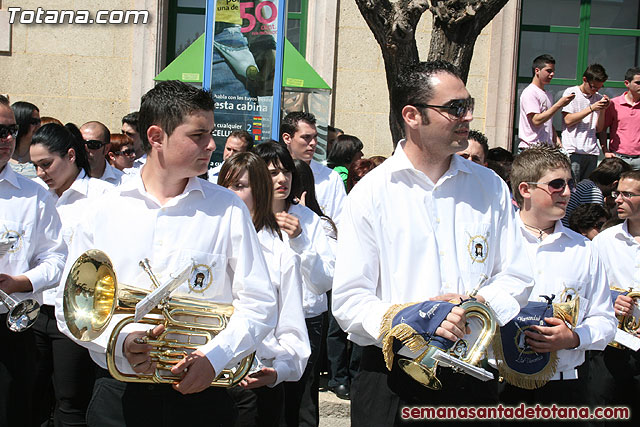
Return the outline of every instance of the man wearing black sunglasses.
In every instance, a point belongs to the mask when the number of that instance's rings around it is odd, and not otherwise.
[[[29,298],[42,299],[42,290],[54,287],[60,280],[66,254],[66,250],[61,238],[61,223],[53,200],[45,189],[37,183],[18,174],[8,164],[15,148],[17,129],[15,117],[7,99],[0,95],[0,290],[19,301]],[[18,426],[31,425],[32,389],[36,349],[32,329],[14,333],[7,326],[7,307],[0,301],[0,388],[0,426]]]
[[[101,179],[115,185],[119,185],[122,179],[123,173],[112,166],[106,160],[106,156],[109,151],[110,133],[107,127],[102,123],[95,121],[91,121],[84,124],[80,129],[85,142],[85,146],[88,157],[91,170],[91,177]]]
[[[349,195],[342,213],[333,287],[332,309],[336,319],[349,335],[350,340],[363,347],[360,371],[351,388],[351,421],[353,426],[397,425],[408,405],[497,404],[497,381],[484,382],[469,375],[459,375],[448,369],[440,369],[437,375],[443,385],[442,390],[431,390],[407,375],[397,361],[418,356],[403,346],[390,364],[389,355],[396,352],[390,348],[382,355],[381,332],[389,319],[401,321],[396,309],[418,302],[425,305],[448,307],[432,324],[426,319],[435,336],[457,341],[466,334],[466,318],[463,308],[447,306],[448,301],[464,299],[483,283],[477,294],[477,301],[490,303],[500,323],[508,322],[526,302],[532,285],[532,273],[522,245],[506,184],[490,170],[453,154],[468,148],[469,123],[473,117],[473,101],[455,66],[440,60],[412,65],[400,73],[393,89],[392,109],[404,126],[406,138],[398,143],[394,155],[364,177]],[[416,320],[431,318],[431,308],[423,311],[414,310]],[[388,343],[389,332],[382,336]]]

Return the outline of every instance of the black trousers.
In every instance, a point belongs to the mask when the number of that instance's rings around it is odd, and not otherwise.
[[[32,328],[22,332],[11,332],[6,325],[6,314],[0,314],[0,426],[18,427],[23,426],[31,426],[32,398],[30,391],[30,386],[33,382],[33,368],[36,351]]]
[[[94,366],[87,349],[77,344],[59,331],[54,312],[54,307],[44,304],[36,321],[32,328],[34,333],[37,350],[37,358],[35,366],[35,381],[32,391],[34,398],[33,425],[46,425],[54,408],[54,426],[86,426],[86,410],[90,400],[94,381]]]
[[[383,427],[403,425],[417,425],[438,423],[437,426],[460,425],[460,420],[449,422],[429,420],[419,420],[406,421],[402,419],[402,408],[413,406],[429,406],[496,405],[498,398],[497,380],[484,382],[467,375],[456,373],[447,368],[438,369],[437,376],[442,384],[442,389],[436,391],[425,387],[406,374],[398,365],[398,355],[394,359],[392,370],[388,371],[385,365],[381,349],[374,346],[363,347],[360,369],[351,387],[351,425],[355,427],[360,426],[379,426]],[[498,422],[484,424],[498,425]]]
[[[280,424],[290,427],[299,427],[297,426],[313,427],[319,425],[319,398],[318,394],[319,386],[319,356],[321,352],[322,342],[322,331],[324,320],[324,315],[320,315],[315,317],[305,319],[307,329],[311,348],[311,353],[304,372],[300,380],[296,382],[284,382],[285,403],[284,418]]]
[[[224,388],[211,387],[199,393],[184,395],[172,389],[170,384],[126,383],[115,380],[105,370],[98,368],[98,377],[95,382],[92,398],[87,411],[87,424],[91,427],[151,426],[157,427],[194,426],[214,426],[227,427],[235,425],[236,411],[233,401]]]
[[[247,390],[240,386],[236,386],[228,389],[230,395],[235,402],[238,413],[238,417],[236,421],[236,427],[275,427],[279,425],[280,419],[284,404],[284,389],[283,382],[274,387],[263,387]]]
[[[353,343],[348,341],[346,332],[342,330],[334,317],[330,309],[328,312],[328,327],[326,343],[327,347],[328,368],[329,376],[328,386],[333,387],[341,385],[350,386],[352,380],[358,371],[361,355],[361,348]],[[329,298],[329,304],[331,307],[331,301],[330,292],[328,292]]]

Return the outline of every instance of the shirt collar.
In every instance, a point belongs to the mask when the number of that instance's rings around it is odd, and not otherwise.
[[[142,173],[132,175],[119,186],[115,187],[121,194],[138,195],[153,200],[155,203],[159,204],[157,199],[146,191],[142,178]],[[202,185],[202,180],[196,177],[190,177],[182,193],[171,200],[164,206],[171,206],[181,199],[187,197],[192,192],[200,192],[202,199],[206,198],[206,195]]]
[[[524,224],[523,220],[519,214],[516,214],[517,220],[521,225],[521,230],[523,235],[527,241],[533,243],[537,242],[541,245],[551,244],[560,239],[569,236],[567,229],[560,220],[556,221],[553,232],[547,235],[545,239],[541,241],[538,241],[537,237],[530,233],[528,229]]]
[[[615,233],[615,237],[621,240],[626,240],[634,243],[635,244],[636,242],[633,236],[629,233],[628,226],[628,220],[625,219],[623,223],[618,227],[616,232]]]
[[[415,168],[403,150],[407,140],[403,139],[398,142],[394,155],[390,158],[391,162],[390,166],[392,173],[407,170],[413,170],[416,172],[423,174]],[[439,180],[441,181],[446,178],[454,176],[459,172],[471,173],[471,167],[470,169],[469,161],[457,155],[453,155],[451,158],[450,165],[448,169]]]
[[[89,188],[89,182],[90,178],[85,174],[87,173],[82,169],[68,190],[72,190],[77,192],[85,196],[89,195],[88,194]]]
[[[19,182],[18,174],[13,171],[8,161],[0,174],[0,181],[6,181],[18,189],[22,188]]]
[[[630,103],[627,99],[626,94],[627,96],[628,91],[625,91],[621,96],[621,100],[620,104],[624,104],[634,107],[640,106],[640,101],[635,103]]]

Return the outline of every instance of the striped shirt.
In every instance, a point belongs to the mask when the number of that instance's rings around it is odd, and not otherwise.
[[[599,204],[604,206],[604,197],[602,192],[596,184],[589,179],[584,179],[577,184],[575,191],[572,192],[567,207],[565,216],[562,220],[563,225],[568,226],[571,213],[579,206],[583,204],[592,203]]]

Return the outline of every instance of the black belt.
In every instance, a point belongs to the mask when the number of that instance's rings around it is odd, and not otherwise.
[[[629,158],[633,159],[640,158],[640,155],[632,155],[620,153],[614,152],[615,155],[620,157]]]

